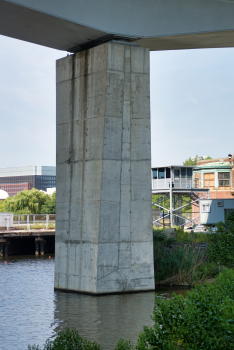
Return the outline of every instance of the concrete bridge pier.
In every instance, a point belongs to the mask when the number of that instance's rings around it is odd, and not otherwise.
[[[55,288],[95,294],[154,290],[153,246],[152,237],[151,159],[150,130],[149,54],[149,50],[134,44],[119,42],[110,42],[66,57],[57,61],[57,170],[56,185],[57,189],[56,216],[55,277]]]

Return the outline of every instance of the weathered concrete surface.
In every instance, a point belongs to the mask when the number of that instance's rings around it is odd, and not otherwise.
[[[109,43],[57,60],[57,170],[56,187],[57,187],[55,269],[55,288],[93,293],[106,293],[149,290],[154,288],[151,193],[150,132],[149,69],[149,50],[134,45],[114,43]]]
[[[73,52],[84,48],[78,46],[96,45],[114,37],[120,37],[131,41],[135,40],[140,46],[148,48],[152,51],[157,50],[166,50],[200,48],[233,47],[234,39],[234,11],[233,0],[121,0],[68,0],[64,1],[46,0],[0,0],[0,34],[57,49]]]

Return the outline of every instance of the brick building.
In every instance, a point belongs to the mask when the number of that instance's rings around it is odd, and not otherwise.
[[[198,160],[197,165],[193,169],[193,179],[194,187],[201,188],[205,188],[210,190],[209,193],[210,199],[233,199],[232,193],[234,193],[234,167],[233,163],[234,159],[234,154],[233,156],[215,159],[202,160]],[[199,213],[199,206],[194,204],[193,209],[193,217]]]
[[[234,156],[232,158],[227,157],[223,158],[204,160],[198,160],[197,165],[193,169],[193,175],[194,183],[195,187],[204,188],[210,188],[210,199],[218,199],[233,198],[231,193],[234,192],[234,168],[233,164]]]

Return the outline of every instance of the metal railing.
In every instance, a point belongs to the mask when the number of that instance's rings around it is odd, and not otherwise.
[[[55,229],[55,223],[56,215],[54,214],[31,214],[25,215],[27,214],[22,214],[20,215],[14,215],[13,218],[13,228],[18,229],[25,229],[29,230],[34,229]]]

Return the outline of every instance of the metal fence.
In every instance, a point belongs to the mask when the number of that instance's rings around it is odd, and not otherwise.
[[[55,223],[56,215],[54,214],[31,214],[29,215],[23,214],[19,215],[14,215],[13,218],[13,228],[18,229],[25,229],[29,230],[34,229],[54,229],[55,227]]]

